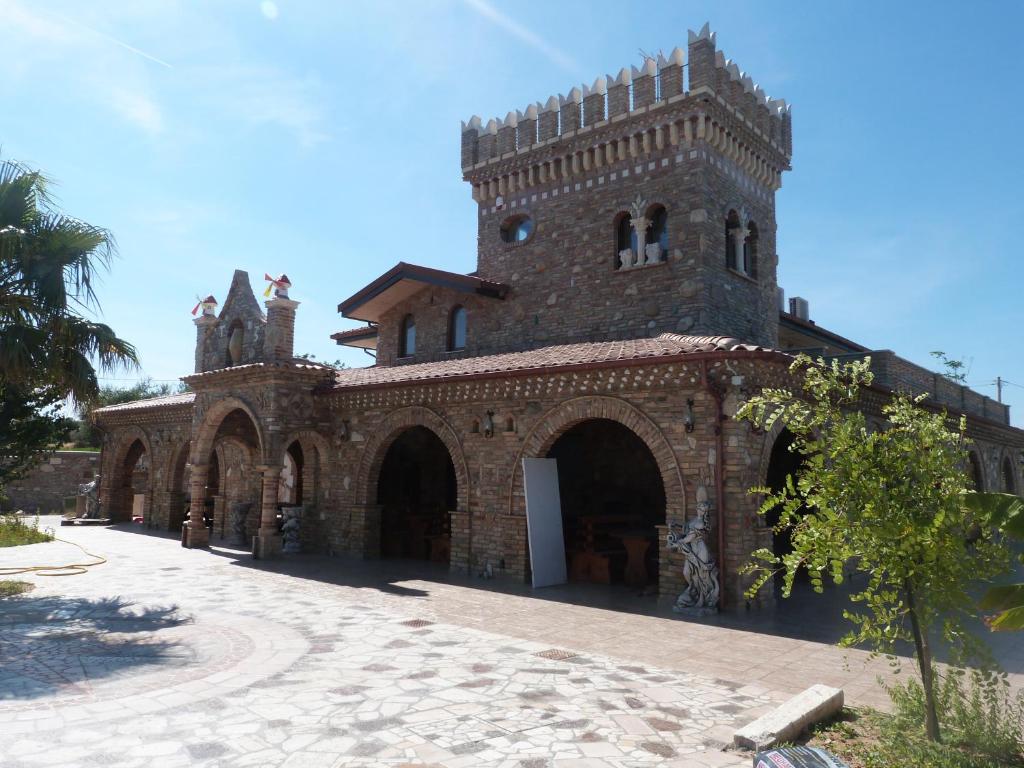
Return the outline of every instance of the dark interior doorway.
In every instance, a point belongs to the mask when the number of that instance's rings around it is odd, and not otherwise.
[[[771,452],[766,477],[766,485],[776,493],[786,488],[787,477],[793,476],[795,483],[802,467],[802,456],[790,450],[794,442],[794,435],[785,428],[777,437]],[[793,551],[792,532],[788,529],[778,532],[773,531],[773,553],[778,557],[783,557]],[[780,522],[781,508],[774,508],[765,515],[765,524],[773,528]]]
[[[381,552],[383,557],[405,557],[448,563],[450,558],[450,511],[456,510],[457,488],[454,464],[447,448],[437,435],[427,428],[417,426],[402,432],[389,447],[382,464],[378,481],[377,497],[381,510]]]
[[[654,457],[644,441],[631,430],[618,422],[593,418],[574,426],[558,438],[546,455],[558,461],[558,478],[569,580],[602,583],[623,583],[635,588],[655,587],[658,580],[659,552],[657,525],[664,525],[666,517],[665,493],[660,470]]]
[[[149,512],[145,507],[146,494],[149,490],[149,457],[141,440],[136,439],[129,448],[124,460],[122,470],[122,483],[119,515],[116,519],[131,520],[147,516]]]

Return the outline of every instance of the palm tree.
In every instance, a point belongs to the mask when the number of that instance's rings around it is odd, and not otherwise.
[[[45,386],[78,403],[90,403],[99,394],[97,372],[138,366],[135,347],[117,336],[110,327],[85,316],[100,309],[93,286],[98,270],[107,268],[116,251],[113,235],[105,229],[71,218],[58,209],[48,192],[48,181],[41,173],[9,160],[0,161],[0,383],[26,392]]]

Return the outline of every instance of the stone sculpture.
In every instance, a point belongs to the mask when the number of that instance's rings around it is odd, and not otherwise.
[[[98,497],[100,476],[98,473],[90,483],[79,485],[79,495],[85,497],[85,509],[83,517],[87,519],[99,519],[99,501]]]
[[[294,506],[292,507],[284,507],[282,510],[283,517],[282,532],[283,542],[282,551],[286,553],[297,553],[301,552],[300,534],[302,506]]]
[[[710,527],[708,519],[711,504],[707,499],[705,487],[701,485],[698,489],[697,514],[683,526],[674,523],[667,534],[667,549],[671,552],[678,552],[684,555],[683,575],[687,585],[678,597],[673,609],[677,612],[701,615],[717,612],[720,590],[718,575],[719,571],[707,543]]]

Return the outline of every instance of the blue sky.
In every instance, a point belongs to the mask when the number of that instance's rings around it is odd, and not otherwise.
[[[121,1],[0,0],[0,146],[4,155],[43,169],[59,182],[58,195],[67,212],[115,231],[121,254],[99,291],[106,322],[139,346],[145,375],[168,380],[190,371],[195,337],[189,313],[197,295],[212,292],[222,301],[234,268],[247,269],[258,291],[264,271],[289,273],[300,302],[296,350],[363,366],[370,358],[335,346],[327,336],[343,326],[335,304],[400,260],[466,272],[475,267],[475,216],[469,188],[459,178],[459,121],[477,113],[486,120],[640,61],[640,53],[685,47],[687,30],[710,21],[720,47],[772,95],[793,103],[794,160],[778,196],[779,281],[789,294],[807,297],[817,323],[874,348],[887,348],[930,367],[929,350],[939,349],[970,364],[969,383],[989,395],[996,376],[1024,385],[1021,249],[1023,160],[1016,142],[1024,127],[1024,69],[1018,43],[1024,4],[1009,2],[550,2],[479,0],[404,2]],[[1024,388],[1008,386],[1003,393],[1024,426]]]

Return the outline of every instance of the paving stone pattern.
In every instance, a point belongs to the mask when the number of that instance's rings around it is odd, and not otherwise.
[[[548,768],[652,765],[737,768],[751,763],[748,755],[722,750],[736,729],[815,681],[844,687],[855,705],[883,695],[874,680],[886,664],[869,665],[860,652],[841,652],[831,645],[729,628],[726,616],[702,622],[672,620],[661,613],[621,613],[613,595],[636,601],[627,593],[608,592],[607,606],[593,604],[594,593],[574,587],[531,594],[527,589],[436,573],[428,564],[350,561],[306,556],[263,564],[231,549],[185,550],[174,539],[126,527],[59,529],[59,534],[110,560],[81,577],[31,577],[38,589],[23,597],[0,600],[0,767],[99,766],[486,766]],[[56,542],[0,551],[0,565],[82,562],[82,552],[71,544]]]

